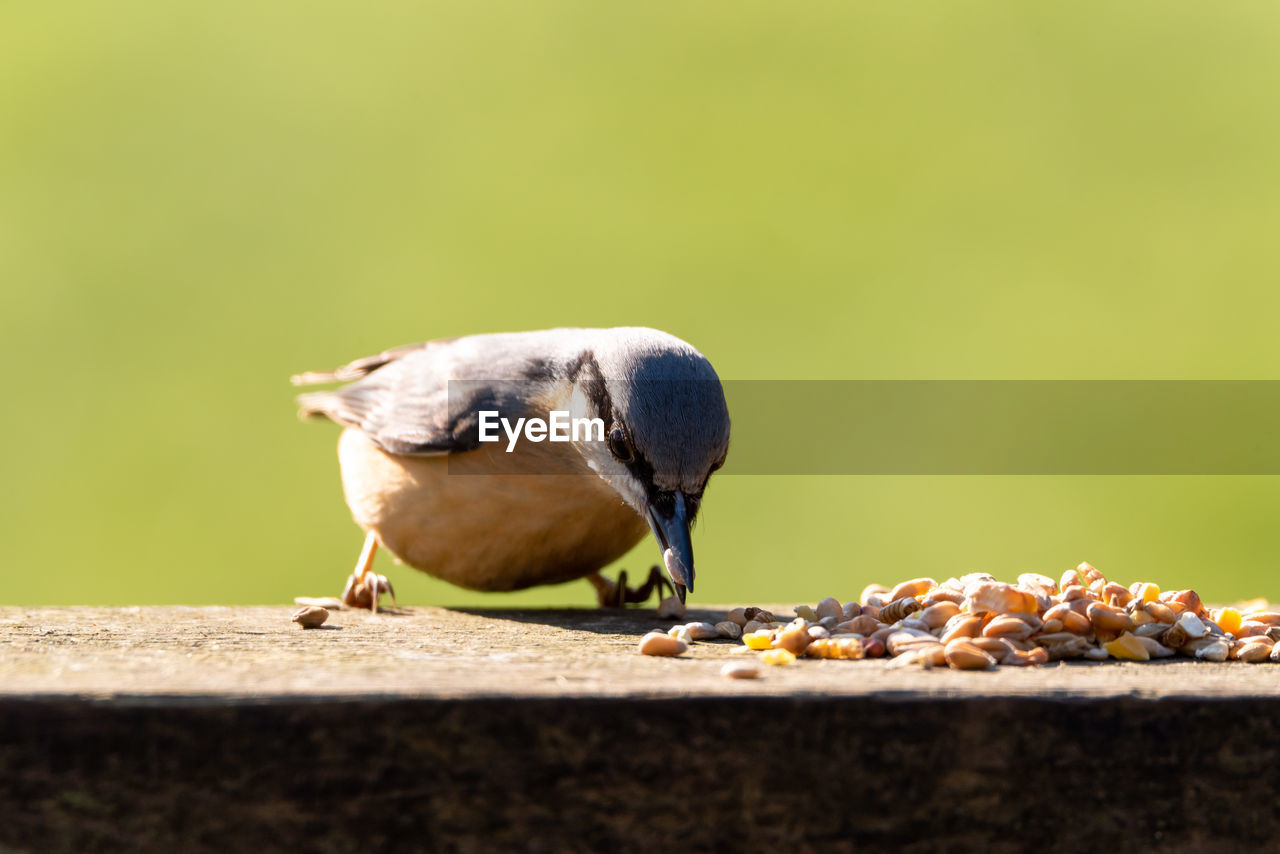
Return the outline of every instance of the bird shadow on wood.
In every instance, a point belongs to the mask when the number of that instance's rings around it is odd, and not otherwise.
[[[676,620],[659,618],[654,608],[545,608],[513,609],[449,608],[448,610],[489,619],[559,627],[567,630],[582,631],[605,635],[634,634],[639,635],[654,629],[664,630],[683,623],[704,621],[714,623],[724,618],[723,612],[699,609],[689,609],[684,616]]]

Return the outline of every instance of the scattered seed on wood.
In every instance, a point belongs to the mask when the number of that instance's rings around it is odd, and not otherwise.
[[[668,636],[675,638],[688,645],[693,642],[693,638],[687,626],[682,625],[678,625],[671,628],[666,632]]]
[[[925,594],[939,585],[933,578],[918,578],[900,583],[891,590],[886,598],[887,602],[893,602],[906,597],[914,598]]]
[[[785,666],[794,664],[796,661],[796,656],[788,650],[779,648],[780,649],[770,649],[759,653],[759,660],[766,664],[776,666]]]
[[[716,624],[715,629],[720,637],[735,640],[739,639],[743,632],[743,626],[731,620],[727,620]]]
[[[1255,642],[1246,642],[1239,649],[1236,656],[1239,660],[1249,663],[1256,663],[1266,661],[1270,658],[1273,648],[1270,644]]]
[[[1205,638],[1206,643],[1196,648],[1194,654],[1197,659],[1219,662],[1226,660],[1229,653],[1229,645],[1226,641],[1215,638]]]
[[[927,625],[930,631],[946,625],[948,621],[960,614],[960,608],[958,604],[950,601],[941,601],[924,608],[919,614],[919,619]]]
[[[972,638],[981,635],[983,619],[975,615],[961,613],[951,619],[943,628],[942,632],[939,636],[940,641],[947,643],[957,639]]]
[[[805,651],[805,656],[817,658],[855,660],[864,657],[864,650],[862,642],[855,638],[830,638],[816,640],[809,644]]]
[[[760,677],[760,669],[754,664],[747,662],[731,662],[724,665],[720,670],[721,675],[733,679],[755,679]]]
[[[1144,661],[1180,656],[1205,661],[1280,662],[1280,610],[1260,599],[1234,607],[1208,608],[1194,589],[1162,591],[1156,583],[1141,580],[1126,587],[1110,580],[1094,566],[1083,562],[1057,580],[1039,573],[1022,573],[1015,584],[1007,584],[986,573],[972,573],[940,582],[930,578],[909,579],[891,588],[876,583],[863,589],[860,600],[843,604],[835,597],[796,607],[796,619],[785,625],[761,608],[734,609],[716,629],[719,636],[727,636],[722,626],[746,623],[741,634],[745,649],[758,650],[766,662],[791,663],[795,656],[835,659],[890,657],[897,663],[975,669],[997,666],[1033,666],[1066,659]]]
[[[1030,650],[1015,649],[1008,653],[1001,661],[1001,665],[1018,666],[1035,666],[1048,663],[1049,657],[1047,650],[1041,647]]]
[[[812,640],[801,620],[800,625],[792,624],[775,635],[772,643],[775,648],[785,649],[793,655],[801,655],[812,641]]]
[[[1011,640],[1024,640],[1030,637],[1034,631],[1033,627],[1026,622],[1011,615],[1004,615],[991,620],[983,629],[983,635],[987,637],[999,637]]]
[[[315,628],[320,626],[328,619],[329,613],[327,609],[319,606],[310,605],[302,608],[295,612],[292,616],[292,621],[297,623],[304,628]]]
[[[877,618],[880,622],[888,624],[896,623],[909,615],[922,610],[922,604],[913,596],[905,596],[891,601],[880,610]]]
[[[944,655],[946,661],[952,668],[964,670],[985,669],[995,667],[997,662],[994,657],[968,640],[962,639],[957,639],[946,644]]]
[[[834,617],[838,618],[842,616],[843,607],[839,600],[832,597],[826,597],[818,603],[815,609],[818,620],[828,617]]]
[[[685,605],[676,596],[672,596],[661,599],[657,609],[657,615],[659,619],[679,619],[684,616],[685,610]]]
[[[653,656],[679,656],[688,650],[688,645],[680,639],[658,632],[651,632],[643,637],[639,643],[638,648],[641,654]]]
[[[1132,618],[1122,609],[1099,602],[1095,602],[1087,607],[1087,617],[1096,630],[1111,632],[1126,632],[1135,627]]]
[[[1151,659],[1164,658],[1174,656],[1176,651],[1164,645],[1154,638],[1132,635],[1146,650]]]

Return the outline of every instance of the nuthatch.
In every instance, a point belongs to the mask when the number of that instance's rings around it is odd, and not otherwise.
[[[329,372],[294,376],[295,384],[356,380],[336,390],[300,395],[302,415],[323,415],[345,427],[338,445],[345,499],[367,538],[343,598],[349,604],[377,609],[379,593],[391,591],[387,581],[369,570],[379,543],[403,562],[464,588],[486,591],[512,590],[588,577],[604,605],[643,600],[667,583],[655,567],[641,588],[627,589],[625,573],[614,584],[597,571],[626,552],[652,529],[681,602],[693,588],[694,568],[690,531],[711,474],[725,462],[731,427],[722,387],[709,361],[692,346],[664,332],[643,328],[553,330],[468,336],[400,347]],[[545,419],[553,412],[600,421],[562,441],[541,441],[534,430],[514,437],[509,425],[520,419]],[[500,442],[485,434],[495,412],[508,421]]]

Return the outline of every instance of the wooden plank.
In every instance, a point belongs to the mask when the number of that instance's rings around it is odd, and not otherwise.
[[[652,659],[634,654],[636,636],[657,623],[650,612],[544,611],[467,612],[415,607],[393,615],[336,614],[333,629],[304,631],[288,622],[289,608],[3,609],[0,616],[0,851],[465,850],[575,851],[680,849],[967,851],[1149,851],[1271,850],[1280,830],[1271,795],[1280,783],[1280,666],[1234,664],[1079,665],[969,673],[889,667],[882,662],[807,661],[738,683],[717,675],[733,644],[698,644],[687,659]]]

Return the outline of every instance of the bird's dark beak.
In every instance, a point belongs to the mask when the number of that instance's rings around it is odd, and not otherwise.
[[[687,591],[693,591],[694,570],[693,555],[690,535],[688,511],[684,494],[676,491],[670,515],[664,515],[663,511],[650,504],[647,509],[647,519],[663,553],[665,567],[674,584],[678,596],[683,604]]]

